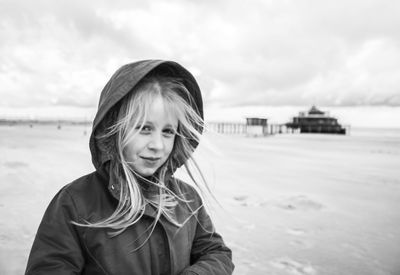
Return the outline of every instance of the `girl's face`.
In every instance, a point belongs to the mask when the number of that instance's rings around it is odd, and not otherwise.
[[[147,119],[143,124],[142,128],[138,127],[134,137],[130,140],[124,152],[126,159],[134,170],[142,176],[151,176],[165,163],[172,151],[178,124],[178,118],[168,113],[161,97],[157,97],[152,103],[149,110]]]

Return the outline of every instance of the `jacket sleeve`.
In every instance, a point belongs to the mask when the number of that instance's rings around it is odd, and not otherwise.
[[[191,255],[191,266],[185,269],[182,273],[182,275],[219,275],[232,274],[234,267],[232,260],[232,252],[224,243],[221,236],[216,232],[209,216],[203,206],[199,210],[197,218],[198,220],[195,235],[192,246]]]
[[[59,275],[70,274],[80,274],[84,265],[84,257],[82,251],[78,234],[75,227],[70,221],[78,221],[78,217],[76,209],[72,199],[69,193],[63,189],[56,195],[49,205],[45,213],[37,232],[29,257],[25,274],[29,275],[38,274],[55,274]]]

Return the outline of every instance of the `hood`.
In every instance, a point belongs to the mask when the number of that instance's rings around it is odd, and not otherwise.
[[[108,127],[115,123],[117,113],[112,110],[117,108],[120,101],[131,92],[134,87],[147,75],[151,72],[165,76],[175,77],[180,78],[194,99],[190,104],[203,119],[203,106],[201,92],[199,87],[195,79],[191,73],[182,66],[177,63],[172,61],[154,60],[145,60],[128,64],[123,66],[117,70],[105,86],[101,93],[97,112],[93,122],[92,132],[89,143],[93,164],[97,171],[107,161],[111,160],[115,146],[111,140],[101,142],[94,137],[103,135]],[[196,147],[198,143],[192,144]],[[180,161],[181,165],[184,162]]]

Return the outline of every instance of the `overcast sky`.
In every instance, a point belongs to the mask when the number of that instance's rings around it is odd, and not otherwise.
[[[95,108],[101,90],[113,72],[122,65],[136,60],[153,58],[175,60],[191,70],[199,82],[205,98],[206,106],[218,108],[244,108],[257,105],[278,108],[284,106],[302,107],[314,104],[327,107],[338,108],[353,106],[358,108],[376,106],[389,110],[400,105],[400,1],[380,0],[262,0],[234,1],[230,0],[110,1],[101,0],[91,1],[34,1],[0,0],[0,108],[9,110],[16,107],[28,110],[45,107],[49,109],[76,107]]]

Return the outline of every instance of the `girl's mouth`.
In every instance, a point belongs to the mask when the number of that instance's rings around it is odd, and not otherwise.
[[[144,161],[147,164],[151,166],[157,164],[160,159],[161,158],[149,157],[141,157]]]

